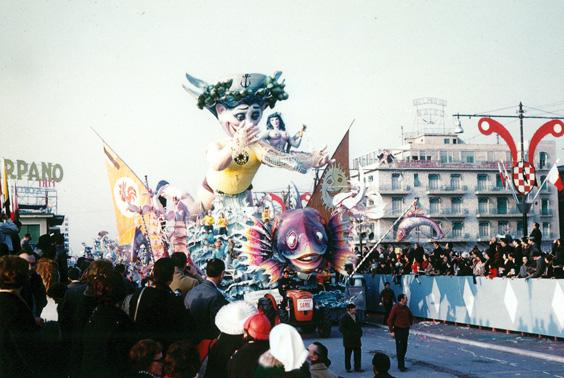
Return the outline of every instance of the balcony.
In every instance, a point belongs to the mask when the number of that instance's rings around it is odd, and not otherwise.
[[[496,236],[496,235],[490,232],[490,233],[479,234],[475,235],[475,240],[478,242],[489,242],[489,241],[491,238]]]
[[[519,209],[515,208],[511,208],[504,211],[500,211],[500,209],[476,209],[476,218],[486,218],[490,217],[501,218],[515,218],[522,217],[522,213]]]
[[[452,231],[448,233],[447,233],[443,239],[440,240],[443,242],[458,242],[471,241],[475,241],[474,237],[468,233],[464,233],[459,231]]]
[[[434,217],[439,216],[451,218],[463,218],[469,215],[469,210],[467,209],[454,209],[450,208],[450,209],[446,208],[448,209],[431,209],[429,212],[429,216]]]
[[[429,185],[426,189],[427,194],[434,194],[455,195],[459,195],[464,194],[468,192],[468,186],[464,185],[456,186],[449,185],[445,185],[437,186]]]
[[[511,195],[511,190],[507,189],[502,186],[492,185],[477,185],[475,188],[475,194],[478,195]]]
[[[539,215],[542,217],[552,217],[554,215],[552,210],[550,209],[540,209],[542,210],[538,212],[538,216]]]
[[[404,211],[405,210],[398,209],[400,210],[394,209],[391,210],[386,212],[382,217],[382,219],[396,219],[402,215]]]
[[[381,195],[406,195],[410,193],[411,193],[411,187],[408,185],[382,185],[377,188],[377,189]]]

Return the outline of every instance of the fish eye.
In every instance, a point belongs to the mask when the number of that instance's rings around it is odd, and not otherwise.
[[[286,238],[286,243],[289,248],[293,250],[297,247],[297,236],[295,232],[291,231],[292,232],[289,232]]]
[[[319,242],[321,242],[323,239],[323,234],[319,231],[318,230],[315,234],[316,237]]]

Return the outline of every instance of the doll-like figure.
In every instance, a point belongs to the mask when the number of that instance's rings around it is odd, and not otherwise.
[[[252,205],[251,191],[253,178],[262,163],[272,167],[279,167],[304,173],[310,168],[317,168],[325,165],[330,161],[325,148],[311,153],[299,152],[284,152],[259,139],[259,123],[266,107],[274,108],[275,102],[288,99],[283,82],[277,82],[282,73],[278,72],[271,77],[260,74],[246,74],[212,85],[186,74],[189,84],[186,90],[198,97],[198,107],[208,109],[218,120],[225,133],[225,138],[210,144],[207,150],[207,159],[209,166],[206,176],[198,193],[198,199],[189,205],[191,217],[193,217],[210,208],[217,194],[246,200],[248,205]]]
[[[261,135],[260,139],[265,141],[278,150],[284,152],[290,152],[291,147],[296,148],[300,146],[306,126],[304,124],[301,130],[293,136],[290,136],[286,130],[285,123],[280,113],[276,112],[268,116],[266,125],[268,129]]]

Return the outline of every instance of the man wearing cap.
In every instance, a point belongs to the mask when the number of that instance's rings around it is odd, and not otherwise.
[[[223,261],[218,259],[212,259],[207,262],[206,269],[206,280],[189,291],[185,298],[184,304],[190,312],[196,323],[196,327],[197,333],[196,337],[197,341],[205,339],[215,339],[219,334],[219,330],[215,324],[215,317],[221,307],[228,303],[222,293],[218,290],[218,286],[222,279],[224,274],[225,266]]]
[[[308,346],[308,360],[310,363],[310,372],[312,378],[337,378],[338,376],[333,371],[329,369],[331,362],[328,356],[328,350],[322,343],[318,342],[314,342]]]
[[[232,355],[227,367],[228,374],[228,378],[243,378],[252,377],[254,372],[258,365],[258,361],[260,356],[269,349],[269,336],[271,328],[271,324],[268,318],[262,313],[258,313],[248,318],[244,324],[244,333],[243,337],[246,342]]]

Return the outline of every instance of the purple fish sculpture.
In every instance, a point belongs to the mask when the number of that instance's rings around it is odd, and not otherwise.
[[[428,226],[432,228],[437,234],[436,239],[441,239],[444,237],[444,233],[439,225],[433,220],[425,216],[419,215],[414,216],[404,217],[399,224],[396,236],[396,241],[401,241],[408,236],[413,229],[420,226]]]
[[[356,256],[352,250],[352,242],[349,237],[351,227],[345,214],[337,213],[332,216],[327,223],[323,220],[318,211],[312,208],[305,208],[286,211],[274,219],[271,229],[257,218],[252,217],[252,224],[248,226],[244,233],[240,250],[240,257],[246,265],[257,266],[264,269],[270,276],[271,282],[275,282],[280,278],[283,267],[288,266],[299,272],[310,273],[331,268],[343,274],[346,273],[344,267],[346,263],[356,263]]]

